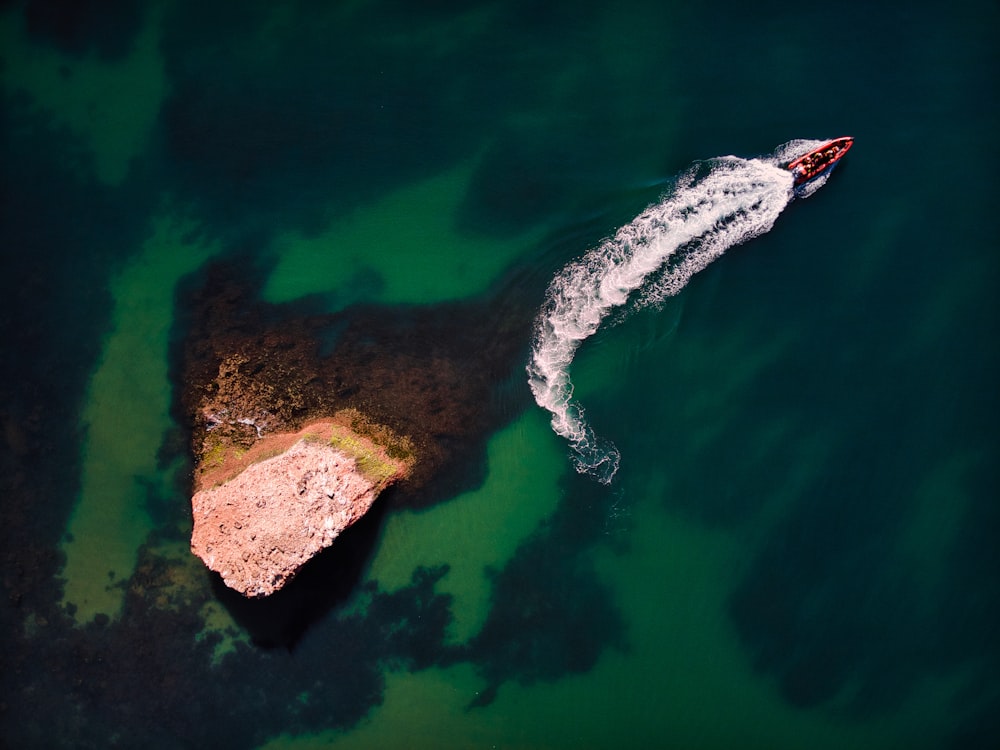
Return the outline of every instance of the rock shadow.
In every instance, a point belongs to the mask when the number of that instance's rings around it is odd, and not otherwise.
[[[206,570],[215,598],[225,606],[236,622],[247,631],[257,647],[294,649],[303,635],[312,625],[346,602],[354,594],[372,555],[386,511],[385,495],[392,493],[391,489],[378,499],[370,511],[338,537],[333,545],[320,552],[301,568],[293,579],[277,592],[262,598],[248,598],[223,584],[220,574]]]

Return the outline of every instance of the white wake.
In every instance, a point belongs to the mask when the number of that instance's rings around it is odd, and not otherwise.
[[[610,483],[619,467],[620,455],[614,444],[597,436],[586,421],[583,408],[575,401],[569,370],[580,344],[595,333],[610,312],[627,304],[635,308],[659,304],[682,289],[693,274],[701,270],[729,248],[769,231],[780,213],[794,196],[792,174],[779,166],[823,143],[803,140],[787,143],[769,157],[746,159],[729,156],[698,163],[678,179],[671,192],[581,258],[565,266],[550,283],[544,304],[536,319],[532,355],[527,367],[529,384],[538,404],[551,412],[554,431],[568,440],[578,472],[591,474],[604,483]]]

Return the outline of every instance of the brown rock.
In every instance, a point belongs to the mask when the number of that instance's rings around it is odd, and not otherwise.
[[[337,419],[315,422],[297,433],[273,434],[259,440],[250,451],[230,450],[213,469],[202,474],[192,502],[194,524],[190,549],[211,569],[221,574],[225,584],[249,597],[268,596],[291,579],[300,567],[367,512],[382,489],[407,475],[413,462],[406,454],[404,441],[378,443],[352,430],[343,414]],[[387,434],[364,421],[368,431],[385,438]]]
[[[190,287],[178,303],[185,312],[185,335],[179,363],[179,411],[191,432],[191,452],[199,471],[218,464],[220,443],[251,450],[262,437],[298,431],[303,425],[345,409],[357,409],[368,418],[411,438],[418,459],[404,485],[386,499],[397,508],[423,508],[478,485],[485,477],[486,438],[521,409],[521,396],[513,396],[508,383],[523,382],[523,351],[536,311],[532,294],[524,292],[519,283],[501,283],[499,296],[439,305],[356,305],[332,314],[317,313],[313,304],[273,305],[262,300],[258,274],[251,263],[225,261],[209,265],[199,285]]]

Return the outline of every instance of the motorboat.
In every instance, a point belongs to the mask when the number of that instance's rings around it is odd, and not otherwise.
[[[846,154],[853,144],[854,138],[849,136],[837,138],[824,143],[816,148],[788,163],[787,168],[794,174],[794,186],[798,188],[822,176],[827,175]]]

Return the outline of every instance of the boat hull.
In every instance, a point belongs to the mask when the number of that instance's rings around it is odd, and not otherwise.
[[[818,147],[788,163],[786,167],[794,176],[794,187],[798,190],[819,179],[830,174],[834,168],[846,154],[853,144],[853,137],[842,137],[824,143]]]

